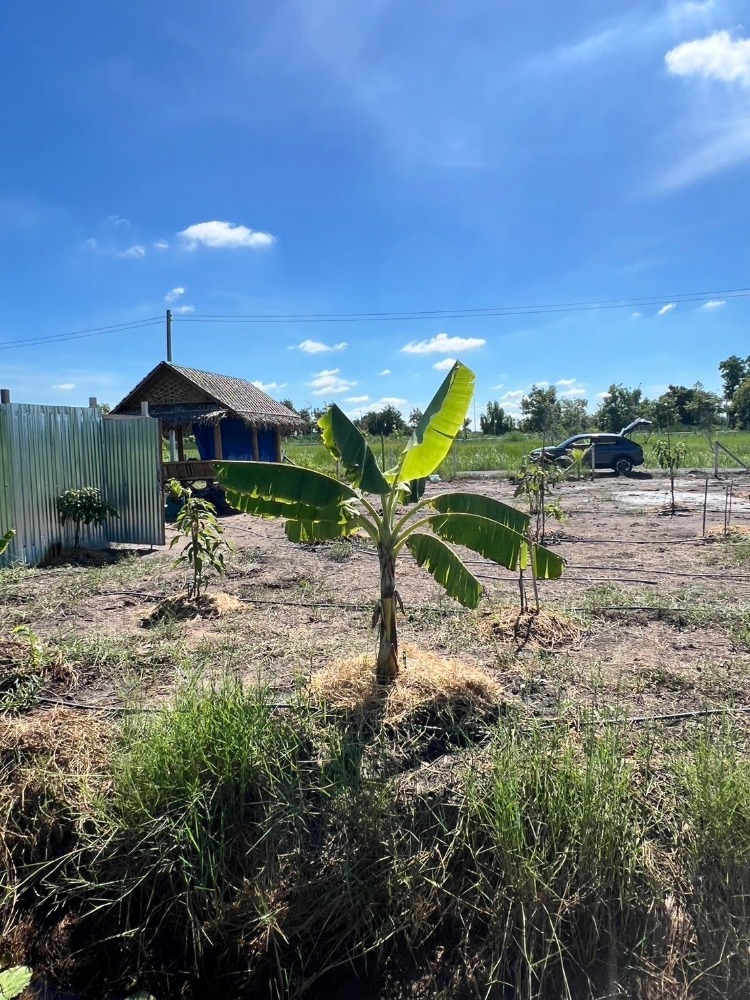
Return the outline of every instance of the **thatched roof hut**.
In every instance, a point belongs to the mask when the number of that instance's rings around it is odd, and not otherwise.
[[[281,460],[281,436],[302,428],[303,422],[297,415],[248,381],[176,365],[170,362],[161,362],[111,411],[116,415],[130,415],[140,413],[142,404],[147,402],[149,414],[161,420],[164,430],[176,431],[180,461],[184,459],[183,437],[185,433],[195,435],[201,459]]]
[[[302,428],[303,422],[296,414],[269,396],[252,383],[245,380],[193,369],[161,361],[111,412],[122,415],[139,414],[142,402],[148,402],[150,414],[160,419],[164,428],[189,430],[193,424],[215,424],[226,418],[239,419],[249,427],[280,430],[283,435]]]

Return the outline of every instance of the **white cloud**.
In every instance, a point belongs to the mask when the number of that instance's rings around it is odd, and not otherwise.
[[[267,392],[277,391],[286,387],[288,383],[278,383],[276,382],[264,383],[258,380],[252,382],[252,384],[262,391]]]
[[[659,309],[656,315],[661,316],[668,314],[676,309],[676,303],[667,303]]]
[[[609,395],[609,392],[605,390],[606,391],[602,391],[595,394],[595,398],[603,400],[605,398]]]
[[[561,393],[561,398],[581,398],[587,396],[586,390],[581,387],[572,387]]]
[[[430,339],[419,342],[410,342],[401,349],[402,353],[415,354],[444,353],[449,354],[475,349],[485,345],[487,340],[479,338],[466,338],[458,336],[449,336],[445,333],[440,333]]]
[[[357,382],[342,378],[339,373],[339,368],[330,370],[324,370],[314,375],[312,380],[306,384],[313,390],[313,394],[317,396],[325,396],[336,395],[348,392],[357,385]]]
[[[726,300],[710,300],[702,304],[701,308],[705,310],[712,311],[722,308],[726,305]]]
[[[504,383],[502,383],[489,387],[493,390],[498,390],[504,388]]]
[[[99,247],[98,242],[95,237],[91,237],[85,241],[85,245],[90,249],[94,251],[98,251]]]
[[[153,245],[155,249],[159,250],[163,250],[169,248],[169,243],[163,240],[157,240]]]
[[[342,401],[348,404],[355,404],[366,403],[369,399],[369,395],[361,395],[359,396],[352,396],[346,398]]]
[[[144,257],[146,254],[146,250],[144,246],[140,245],[134,245],[122,251],[115,251],[114,255],[119,257],[136,259]]]
[[[546,388],[550,386],[549,382],[545,380],[541,380],[534,383],[535,386],[541,388]]]
[[[185,305],[181,305],[175,308],[173,311],[176,314],[187,314],[195,312],[195,306],[186,304]]]
[[[118,250],[114,248],[102,247],[94,236],[85,240],[85,245],[92,251],[104,256],[108,256],[118,258],[138,259],[146,256],[146,250],[144,246],[140,245],[134,245],[123,250]]]
[[[168,305],[176,301],[185,294],[187,288],[183,287],[176,287],[171,290],[165,295],[164,300]]]
[[[577,379],[574,378],[570,379],[561,379],[557,380],[556,385],[566,387],[571,387],[576,385]]]
[[[672,75],[684,77],[695,76],[727,82],[738,81],[743,84],[750,85],[750,39],[733,39],[728,31],[719,31],[711,35],[680,44],[666,53],[665,60],[668,70]]]
[[[387,406],[401,406],[407,403],[407,399],[396,397],[383,397],[373,404],[373,408],[381,408]]]
[[[108,215],[108,221],[117,226],[122,225],[129,226],[131,222],[127,219],[116,215]]]
[[[346,342],[341,342],[337,344],[329,345],[322,342],[306,339],[299,344],[291,346],[289,349],[297,349],[309,354],[314,354],[342,350],[348,346]]]
[[[448,357],[432,365],[433,369],[440,371],[447,371],[451,369],[455,363],[456,359]]]
[[[52,388],[57,391],[70,391],[76,388],[76,383],[63,383],[61,384],[53,385]]]
[[[631,313],[631,319],[637,320],[638,319],[642,318],[642,313],[638,311],[635,311]]]
[[[387,376],[391,374],[391,370],[389,369],[385,369],[377,373],[381,376]]]
[[[194,249],[200,245],[211,248],[265,248],[275,243],[275,237],[268,233],[253,230],[245,226],[231,223],[226,221],[210,221],[191,225],[178,233],[189,249]]]

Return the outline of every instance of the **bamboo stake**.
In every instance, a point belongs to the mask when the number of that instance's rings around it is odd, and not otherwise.
[[[705,537],[706,531],[707,502],[709,481],[707,476],[705,483],[704,498],[703,506],[702,529],[702,536]]]

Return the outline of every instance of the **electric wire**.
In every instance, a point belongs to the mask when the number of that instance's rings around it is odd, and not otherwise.
[[[0,350],[10,349],[29,346],[38,346],[105,335],[112,333],[126,333],[163,324],[165,318],[158,316],[120,324],[75,331],[69,333],[6,341],[0,341]]]

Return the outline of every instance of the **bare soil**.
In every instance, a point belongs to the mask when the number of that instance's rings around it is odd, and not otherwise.
[[[399,629],[403,643],[486,670],[513,700],[535,712],[555,715],[584,708],[639,716],[750,705],[750,558],[750,546],[741,530],[724,539],[725,483],[709,482],[708,537],[703,538],[704,479],[680,478],[680,512],[671,517],[662,512],[668,486],[663,479],[602,477],[593,482],[567,482],[559,492],[567,520],[549,525],[548,543],[568,561],[563,579],[541,584],[541,599],[547,614],[576,625],[546,641],[530,627],[514,631],[498,627],[518,604],[518,580],[505,570],[469,552],[463,554],[486,588],[487,597],[474,613],[458,607],[407,554],[398,560],[398,585],[406,610]],[[67,670],[43,670],[37,710],[50,710],[56,701],[102,708],[159,704],[185,676],[226,671],[267,684],[281,701],[316,672],[343,657],[375,655],[375,641],[369,627],[378,586],[377,554],[367,541],[301,546],[287,541],[280,523],[235,515],[221,519],[232,546],[224,579],[211,581],[208,595],[226,594],[217,616],[159,615],[158,608],[177,606],[186,584],[185,570],[173,568],[174,550],[120,550],[114,559],[66,562],[42,569],[13,569],[0,572],[0,595],[6,630],[26,623],[42,641],[45,663],[64,661]],[[434,492],[452,489],[480,492],[513,503],[510,482],[483,477],[427,487]],[[731,524],[739,528],[750,526],[748,486],[737,486],[732,499]]]

